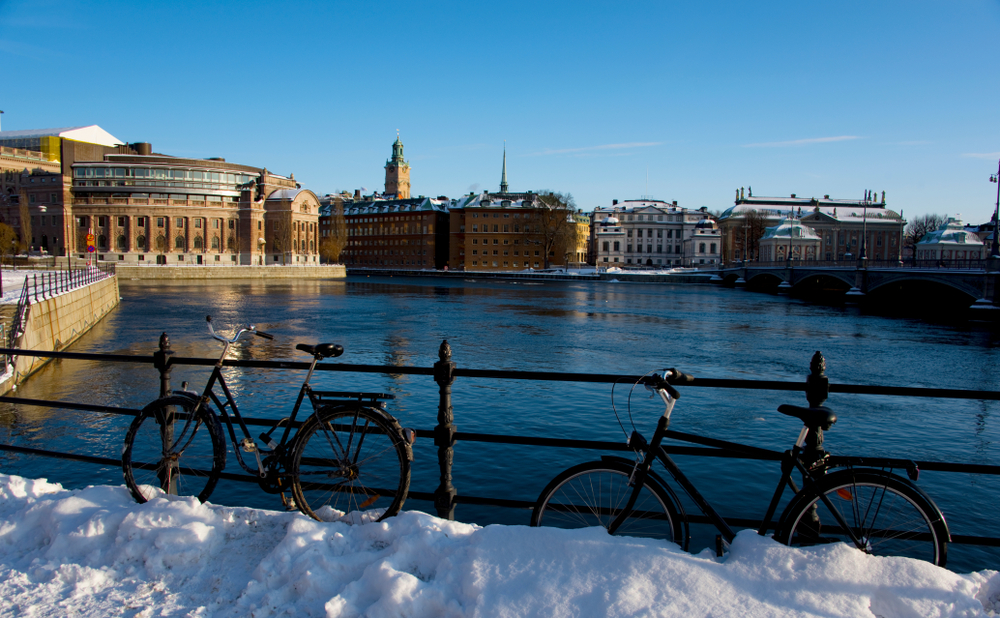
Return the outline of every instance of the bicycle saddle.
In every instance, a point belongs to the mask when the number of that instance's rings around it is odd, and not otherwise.
[[[811,408],[785,404],[778,407],[778,411],[786,415],[800,419],[809,428],[820,427],[824,430],[829,430],[832,425],[836,422],[837,418],[836,414],[830,409],[824,406]]]
[[[344,352],[343,345],[327,343],[314,345],[303,344],[301,343],[296,345],[296,349],[303,351],[319,358],[340,357]]]

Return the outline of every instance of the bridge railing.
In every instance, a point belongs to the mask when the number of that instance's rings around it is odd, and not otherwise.
[[[456,380],[508,380],[545,382],[622,384],[638,382],[641,376],[471,369],[459,368],[451,359],[451,351],[446,341],[441,344],[438,361],[432,367],[323,363],[316,365],[316,371],[419,376],[434,379],[439,391],[436,427],[415,428],[418,437],[432,439],[437,451],[439,482],[437,488],[415,487],[408,494],[414,499],[432,501],[440,517],[453,519],[456,504],[531,509],[535,503],[502,495],[474,495],[462,492],[453,485],[453,469],[463,465],[461,460],[455,462],[455,445],[461,442],[553,448],[585,449],[609,452],[629,451],[624,443],[597,440],[556,438],[547,436],[468,432],[458,431],[452,401],[452,389]],[[805,382],[762,380],[700,378],[679,388],[733,389],[759,391],[804,392],[810,405],[820,405],[830,393],[991,401],[1000,401],[1000,391],[879,386],[851,384],[830,384],[815,358],[812,373]],[[14,350],[0,348],[0,354],[30,355],[68,360],[151,365],[160,370],[160,394],[170,393],[170,374],[172,367],[185,365],[211,367],[216,359],[174,357],[164,334],[159,350],[151,355],[100,354]],[[692,446],[665,446],[668,453],[688,456],[766,461],[781,461],[781,452],[670,430],[666,437]],[[140,410],[92,402],[73,402],[2,396],[0,402],[17,405],[48,407],[90,413],[136,416]],[[13,444],[0,444],[0,451],[71,460],[104,466],[120,466],[120,459],[26,447]],[[914,460],[920,470],[977,475],[1000,476],[1000,465]],[[262,369],[307,370],[310,363],[285,361],[225,360],[224,366]],[[952,534],[952,543],[1000,548],[1000,536]],[[726,516],[725,520],[735,527],[758,527],[759,520]],[[246,474],[224,472],[222,479],[257,484],[258,478]],[[899,461],[875,457],[864,457],[872,467],[893,467]],[[244,417],[246,425],[272,427],[279,421],[272,419]],[[689,515],[689,521],[698,524],[711,523],[703,515]],[[951,523],[960,522],[963,512],[945,512]],[[554,471],[545,470],[541,479],[531,478],[543,485]],[[109,441],[120,441],[125,435],[106,436]],[[510,482],[521,484],[524,478]],[[487,471],[476,469],[479,476]],[[428,464],[418,460],[415,465]]]
[[[905,259],[901,261],[897,259],[867,259],[863,265],[868,268],[935,269],[983,271],[986,267],[987,261],[983,259],[965,259],[925,260]],[[790,266],[794,268],[811,267],[855,268],[862,266],[857,259],[831,260],[794,260],[790,261],[782,260],[763,261],[759,260],[742,262],[738,261],[725,264],[723,268],[728,269],[748,267],[753,268],[784,268]]]

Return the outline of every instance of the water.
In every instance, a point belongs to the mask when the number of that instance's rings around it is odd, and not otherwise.
[[[441,341],[447,338],[459,367],[637,375],[671,365],[699,377],[804,380],[812,354],[819,349],[827,359],[830,382],[993,390],[1000,367],[1000,335],[990,328],[865,314],[856,308],[818,305],[784,297],[698,285],[478,281],[351,277],[347,281],[267,282],[121,282],[122,305],[71,348],[80,352],[151,354],[165,331],[179,357],[217,356],[219,345],[208,338],[203,316],[210,313],[217,327],[252,322],[277,336],[273,342],[254,338],[233,353],[238,358],[307,360],[295,343],[333,341],[346,346],[343,362],[429,367],[436,359]],[[898,398],[833,394],[828,403],[841,418],[827,435],[826,448],[836,454],[873,455],[993,465],[1000,463],[996,402]],[[520,382],[459,378],[452,389],[456,424],[461,431],[614,440],[625,439],[611,409],[610,386],[566,383]],[[788,448],[797,436],[799,423],[774,411],[780,403],[806,404],[803,394],[688,388],[675,410],[672,429],[778,450]],[[598,458],[600,453],[460,442],[455,449],[454,483],[460,494],[533,500],[554,473],[574,463]],[[56,361],[20,388],[19,395],[140,408],[158,394],[158,373],[149,365]],[[0,408],[0,441],[118,458],[129,418],[34,408]],[[723,515],[760,519],[778,476],[776,463],[681,457],[677,461]],[[919,482],[948,516],[953,534],[1000,536],[990,505],[1000,486],[997,477],[924,472]],[[389,409],[406,426],[430,429],[436,424],[438,388],[429,376],[326,373],[314,379],[316,389],[386,391],[397,395]],[[298,370],[230,370],[226,377],[245,414],[273,418],[285,417],[305,373]],[[121,484],[121,469],[0,452],[0,471],[46,477],[72,488],[95,483]],[[412,490],[432,492],[438,485],[437,457],[431,439],[417,440]],[[222,482],[212,502],[281,508],[276,498],[245,484]],[[951,545],[948,565],[957,570],[998,567],[999,550]],[[528,511],[458,505],[456,518],[477,523],[528,523]],[[648,438],[663,407],[641,391],[632,397],[632,418]],[[205,368],[177,367],[172,375],[175,388],[184,380],[200,386],[208,376]],[[696,527],[692,550],[712,544],[715,529]],[[617,387],[614,401],[628,430],[627,388]],[[434,512],[431,503],[409,500],[406,507]],[[227,468],[237,467],[231,453]]]

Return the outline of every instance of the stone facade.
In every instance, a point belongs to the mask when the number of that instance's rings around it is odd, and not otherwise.
[[[676,202],[670,203],[657,200],[627,200],[620,203],[615,201],[610,208],[597,207],[592,214],[592,244],[597,268],[640,266],[655,267],[687,266],[719,263],[720,240],[718,231],[706,209],[692,210],[678,207]]]
[[[900,214],[886,207],[884,191],[879,202],[873,192],[864,200],[830,199],[829,195],[820,198],[800,198],[793,194],[788,198],[744,196],[738,189],[735,204],[720,216],[718,223],[722,237],[722,262],[729,263],[743,259],[745,241],[750,248],[748,260],[764,259],[752,253],[761,239],[745,239],[748,212],[755,211],[765,220],[767,226],[774,226],[790,215],[814,231],[820,240],[815,259],[832,262],[857,260],[864,241],[867,259],[875,261],[898,261],[901,256],[903,230],[905,222]]]

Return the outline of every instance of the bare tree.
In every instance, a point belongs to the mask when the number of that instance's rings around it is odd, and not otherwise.
[[[943,216],[935,214],[927,214],[920,217],[917,217],[908,222],[904,232],[905,246],[911,247],[921,240],[928,233],[938,229],[946,220]]]
[[[19,196],[20,240],[20,249],[28,253],[30,249],[32,239],[31,220],[28,204],[28,199],[27,192],[22,188]]]
[[[348,238],[346,222],[344,215],[343,202],[342,198],[336,197],[332,205],[332,211],[333,217],[330,235],[321,239],[319,246],[319,250],[321,259],[329,263],[337,263],[348,242]]]
[[[549,268],[551,256],[564,253],[566,246],[574,241],[576,237],[576,223],[573,216],[576,206],[572,195],[549,191],[544,191],[539,194],[539,202],[541,206],[532,213],[532,221],[544,254],[544,268]]]

